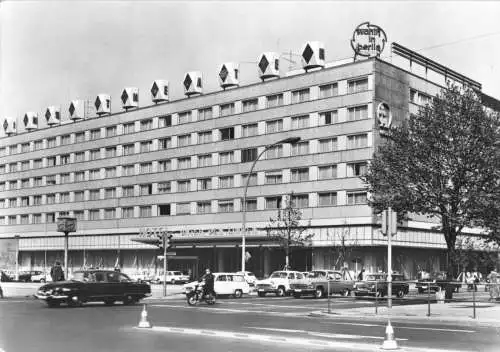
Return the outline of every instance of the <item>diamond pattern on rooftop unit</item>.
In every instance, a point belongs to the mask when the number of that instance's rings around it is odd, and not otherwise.
[[[95,106],[97,110],[99,110],[102,103],[101,102],[99,97],[97,97],[95,102]]]
[[[190,90],[189,89],[192,83],[192,80],[189,74],[187,74],[185,78],[183,83],[186,90]]]
[[[221,70],[219,74],[219,75],[223,82],[225,82],[228,75],[228,71],[225,65],[223,65]]]
[[[267,69],[269,65],[269,63],[265,55],[263,55],[258,65],[262,73],[264,73]]]
[[[302,56],[305,60],[308,64],[311,59],[313,54],[314,53],[309,44],[307,44],[303,52]]]
[[[6,120],[4,120],[3,126],[4,130],[7,130],[8,126],[8,121]]]
[[[129,97],[126,90],[124,89],[121,96],[121,99],[124,105],[126,103]]]
[[[75,111],[75,107],[73,103],[71,103],[69,109],[70,114],[72,117]]]
[[[49,109],[47,109],[45,115],[47,122],[50,118],[51,114]]]
[[[25,126],[29,125],[28,124],[29,118],[28,120],[28,116],[26,113],[23,120]]]
[[[158,86],[157,86],[156,82],[154,82],[151,89],[151,94],[152,92],[153,97],[156,97],[159,90]]]

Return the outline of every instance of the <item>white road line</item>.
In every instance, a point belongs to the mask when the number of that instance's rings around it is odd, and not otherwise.
[[[474,330],[456,329],[437,328],[431,327],[419,327],[401,326],[395,325],[394,323],[392,324],[395,329],[400,329],[423,330],[431,330],[435,331],[454,332],[473,333],[478,332]],[[386,324],[376,324],[360,323],[338,322],[329,322],[330,324],[335,325],[343,325],[358,326],[375,327],[377,326],[382,327],[386,327]]]
[[[255,310],[233,309],[228,308],[210,307],[199,307],[201,306],[191,307],[172,305],[159,304],[157,305],[149,305],[155,307],[165,307],[169,308],[188,309],[207,310],[214,313],[221,313],[225,312],[236,313],[248,313],[271,314],[279,314],[285,316],[300,314],[299,312],[289,312],[273,311]]]

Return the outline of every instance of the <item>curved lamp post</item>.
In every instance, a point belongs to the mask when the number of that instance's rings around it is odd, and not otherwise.
[[[269,149],[275,146],[282,144],[294,144],[300,141],[302,139],[299,137],[290,137],[285,139],[278,141],[272,144],[267,145],[260,153],[254,161],[247,176],[246,184],[244,190],[243,204],[242,221],[242,254],[241,258],[242,264],[242,271],[245,272],[245,264],[246,242],[245,234],[246,232],[246,204],[247,192],[251,175],[254,168],[257,162],[264,153]]]

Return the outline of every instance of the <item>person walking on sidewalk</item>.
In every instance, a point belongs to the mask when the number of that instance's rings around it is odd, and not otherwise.
[[[490,291],[489,289],[490,296],[489,301],[498,299],[500,295],[500,290],[498,277],[498,273],[494,270],[492,270],[488,276],[487,279],[489,280],[490,286]]]
[[[64,274],[63,270],[59,261],[56,261],[54,266],[51,269],[50,274],[53,281],[54,282],[60,281],[64,281]]]

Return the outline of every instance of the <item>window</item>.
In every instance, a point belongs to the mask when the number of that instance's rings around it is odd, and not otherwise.
[[[189,192],[190,190],[190,180],[182,180],[177,182],[177,192]]]
[[[22,153],[26,153],[30,151],[30,143],[24,143],[22,144],[21,145],[21,151]]]
[[[134,186],[123,186],[122,189],[122,197],[130,197],[134,196]]]
[[[198,158],[198,167],[205,167],[212,166],[212,155],[210,154],[207,154],[203,155],[199,155]]]
[[[280,196],[276,196],[274,197],[266,197],[265,200],[265,205],[266,209],[277,209],[281,208],[282,197]]]
[[[35,159],[33,162],[33,168],[35,169],[42,168],[43,166],[43,160],[41,159]]]
[[[212,142],[212,131],[205,131],[203,132],[199,132],[198,135],[198,143],[200,144],[204,143],[208,143]]]
[[[22,221],[19,223],[24,224],[29,224],[29,215],[25,214],[27,215],[21,215],[20,220]]]
[[[347,148],[350,149],[358,148],[367,147],[368,143],[368,138],[367,134],[361,134],[357,135],[352,135],[347,137]]]
[[[94,129],[90,131],[90,140],[95,140],[100,138],[101,131],[99,130],[101,129]]]
[[[168,115],[164,116],[160,116],[158,119],[159,128],[170,127],[172,124],[172,119],[171,115]]]
[[[191,166],[191,157],[186,157],[184,158],[178,158],[178,169],[183,169],[190,168]]]
[[[14,214],[14,216],[8,216],[8,224],[11,225],[16,225],[17,223],[17,218]]]
[[[266,124],[266,133],[274,133],[283,131],[283,120],[281,119],[277,119],[279,120],[267,121]]]
[[[291,200],[292,204],[293,207],[300,208],[307,208],[309,205],[309,198],[307,194],[302,194],[298,195],[293,195]]]
[[[106,137],[113,137],[117,135],[117,130],[116,126],[111,126],[106,128]]]
[[[153,126],[153,122],[152,119],[145,119],[140,121],[140,131],[144,131],[151,130]]]
[[[186,135],[182,135],[178,136],[178,146],[180,147],[187,146],[191,144],[191,135],[189,134],[184,134]]]
[[[122,176],[131,176],[135,174],[135,166],[132,164],[128,164],[130,165],[123,165],[122,168]]]
[[[143,153],[150,152],[152,149],[152,141],[142,141],[144,142],[140,142],[140,152]]]
[[[56,200],[55,194],[47,194],[46,197],[46,204],[55,204],[55,198]]]
[[[17,164],[18,163],[11,163],[10,162],[9,167],[10,172],[16,172],[18,171]],[[55,164],[55,157],[53,157],[53,160],[54,164],[52,165],[48,165],[50,166],[54,166]]]
[[[219,177],[219,188],[230,188],[234,187],[234,178],[231,174],[231,176],[223,176]]]
[[[77,143],[81,143],[85,141],[85,133],[83,132],[79,132],[75,134],[75,142]]]
[[[30,162],[28,161],[25,161],[21,162],[21,171],[25,171],[29,169],[29,166]]]
[[[139,188],[139,194],[140,196],[151,195],[152,193],[152,184],[141,184]]]
[[[429,95],[419,92],[419,98],[418,100],[419,104],[424,106],[430,104],[432,99]]]
[[[33,224],[41,224],[42,220],[41,214],[33,214],[32,219]]]
[[[298,116],[292,117],[291,126],[292,129],[308,128],[309,126],[309,115],[305,115],[301,116]]]
[[[93,149],[95,150],[90,150],[90,160],[96,160],[100,159],[100,149]]]
[[[234,212],[234,202],[231,198],[231,200],[219,200],[218,203],[218,211],[219,213],[230,212]]]
[[[90,209],[89,212],[89,220],[99,220],[100,218],[100,213],[99,209]]]
[[[159,139],[159,149],[161,150],[171,148],[172,146],[171,138],[169,137],[167,138],[165,138]]]
[[[417,91],[414,89],[410,88],[410,102],[415,103],[417,103]]]
[[[320,86],[319,89],[320,90],[319,95],[320,98],[325,98],[335,96],[339,95],[338,94],[338,84],[336,83],[332,83],[334,84],[329,84]]]
[[[85,175],[84,171],[77,171],[79,172],[75,172],[74,177],[74,181],[76,182],[80,182],[84,181],[85,177]]]
[[[368,118],[368,106],[366,105],[362,105],[364,106],[360,106],[348,108],[348,121],[352,121],[364,119]]]
[[[256,123],[254,123],[252,124],[243,125],[242,128],[242,136],[245,137],[249,137],[258,135],[258,124]]]
[[[50,138],[48,138],[47,141],[47,148],[51,148],[56,147],[56,138],[54,137]]]
[[[191,111],[185,111],[187,112],[182,112],[178,114],[178,123],[181,124],[188,123],[192,121],[192,115]]]
[[[0,184],[0,191],[4,191],[5,189],[5,184],[6,183],[2,182]]]
[[[249,211],[253,211],[257,210],[257,200],[255,199],[248,199],[247,197],[246,202],[246,210]]]
[[[183,214],[190,214],[190,203],[178,203],[177,206],[176,213],[180,215]]]
[[[100,178],[100,169],[91,169],[93,170],[89,170],[89,180],[96,180]]]
[[[365,192],[348,192],[347,195],[347,201],[348,205],[365,204],[367,203],[367,193]]]
[[[228,128],[224,128],[219,130],[220,134],[220,140],[224,141],[229,140],[233,140],[234,138],[234,127],[230,127]]]
[[[114,188],[106,188],[105,191],[105,199],[109,199],[117,197],[116,196],[116,189]]]
[[[42,196],[40,195],[35,195],[33,198],[33,205],[35,206],[42,205]]]
[[[116,149],[117,151],[116,147],[108,147],[108,149],[107,147],[105,151],[106,155],[106,158],[109,158],[116,157]]]
[[[123,145],[123,154],[124,156],[134,154],[134,151],[135,147],[133,143],[131,144]]]
[[[253,161],[257,159],[258,152],[257,148],[248,148],[250,149],[245,149],[241,150],[241,163]]]
[[[21,207],[25,207],[30,206],[29,197],[21,197]]]
[[[132,207],[125,207],[123,208],[122,209],[122,218],[133,218],[134,216],[134,208]]]
[[[61,145],[67,145],[71,144],[71,135],[69,134],[65,135],[62,135],[61,138]]]
[[[65,165],[70,163],[70,156],[69,154],[65,154],[60,156],[60,165]]]
[[[85,152],[76,152],[75,155],[75,162],[84,162],[85,160]]]
[[[320,166],[318,169],[318,178],[319,180],[335,178],[337,177],[337,169],[336,165],[328,165],[326,166]]]
[[[329,111],[320,113],[319,116],[319,124],[322,125],[327,125],[331,124],[338,123],[338,111],[336,110],[332,111]]]
[[[210,106],[209,108],[199,109],[198,112],[198,121],[211,119],[213,118],[212,108]]]
[[[34,150],[39,150],[43,149],[43,140],[38,140],[34,142]]]
[[[162,194],[165,193],[170,193],[171,191],[171,182],[169,181],[165,181],[167,182],[162,182],[158,183],[158,193]]]
[[[200,201],[202,202],[197,202],[197,214],[211,213],[211,202],[209,201]]]
[[[172,169],[171,164],[171,160],[160,160],[158,163],[158,172],[162,172],[169,171]]]
[[[323,153],[326,152],[330,152],[338,150],[338,147],[337,138],[330,138],[326,139],[320,139],[319,142],[319,152]]]
[[[139,213],[140,217],[152,217],[151,206],[140,206],[139,209]]]
[[[70,173],[62,173],[60,176],[60,183],[62,184],[69,183],[71,182]]]
[[[123,134],[127,134],[134,133],[135,131],[135,123],[133,122],[129,122],[131,123],[127,123],[123,124]]]
[[[347,176],[350,177],[358,176],[362,176],[366,175],[368,167],[366,162],[362,162],[358,163],[352,163],[347,165]]]
[[[224,104],[220,105],[220,115],[221,117],[230,115],[234,114],[235,110],[235,104],[233,103],[227,103],[229,104]]]
[[[5,207],[5,201],[4,199],[0,199],[0,209],[6,208]],[[0,218],[1,219],[4,217],[2,216]]]
[[[232,151],[228,152],[221,152],[219,155],[219,164],[226,164],[233,163],[234,161],[234,152]]]
[[[104,219],[112,219],[116,218],[116,212],[115,208],[108,208],[104,210]]]
[[[62,192],[64,193],[60,193],[60,196],[59,203],[65,203],[70,202],[70,193],[68,192]]]
[[[6,165],[0,165],[0,174],[4,174],[6,169],[5,166]]]
[[[92,201],[100,200],[100,190],[98,189],[93,189],[89,191],[89,200]]]
[[[208,190],[212,188],[212,182],[211,178],[206,178],[202,179],[198,179],[198,183],[197,181],[198,186],[198,190],[202,191],[204,190]]]
[[[116,177],[116,167],[108,167],[110,168],[106,168],[105,171],[106,178],[112,178]]]
[[[362,78],[364,79],[360,79],[353,81],[349,81],[348,84],[348,93],[350,94],[358,92],[360,92],[368,90],[368,78]]]
[[[141,174],[150,173],[152,172],[152,163],[150,162],[148,163],[141,163],[140,166],[140,172]]]
[[[8,201],[8,207],[11,208],[17,207],[17,198],[9,198]]]
[[[292,145],[292,155],[295,156],[301,155],[305,155],[309,153],[309,142],[305,141],[307,142],[301,142],[293,144]]]
[[[305,88],[307,89],[303,89],[295,91],[292,92],[292,103],[299,103],[304,102],[309,100],[309,88]]]
[[[255,99],[251,99],[243,101],[242,104],[242,110],[243,112],[247,112],[254,111],[258,109],[258,100],[256,97]]]
[[[46,213],[46,223],[55,223],[55,213]]]
[[[253,173],[249,176],[249,174],[243,174],[241,177],[242,186],[246,186],[247,182],[248,182],[248,186],[256,186],[257,184],[257,174],[255,173]],[[249,178],[249,180],[248,180],[248,176]]]
[[[74,192],[74,200],[75,202],[79,202],[84,201],[84,192],[82,191],[78,191]]]
[[[291,182],[301,182],[308,181],[309,179],[309,169],[307,168],[301,168],[299,169],[292,169],[291,172]]]
[[[280,170],[278,171],[267,171],[265,174],[265,184],[277,184],[282,183],[282,171]]]
[[[73,212],[73,216],[78,220],[76,221],[84,221],[84,211],[80,210]]]
[[[55,156],[53,157],[47,157],[47,167],[51,167],[56,165],[56,158]],[[12,169],[11,170],[12,172]]]
[[[26,189],[24,188],[28,188],[30,187],[30,183],[29,179],[22,179],[21,182],[21,188]]]
[[[46,185],[56,185],[56,176],[54,175],[48,175],[50,176],[46,176]]]
[[[160,216],[166,216],[171,215],[171,205],[169,204],[162,204],[158,205],[158,212]]]
[[[266,159],[270,159],[279,158],[283,156],[283,146],[281,145],[275,145],[275,146],[268,148],[268,150],[266,152]]]
[[[283,94],[274,94],[276,95],[271,95],[266,97],[267,103],[267,108],[270,108],[279,106],[283,105]]]
[[[35,177],[34,180],[34,187],[39,187],[43,185],[43,178],[41,177]]]

